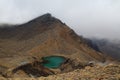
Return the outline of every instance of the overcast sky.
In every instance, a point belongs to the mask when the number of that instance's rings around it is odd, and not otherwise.
[[[35,18],[45,13],[50,13],[54,16],[60,19],[68,25],[73,29],[80,35],[82,35],[88,37],[96,37],[103,38],[120,39],[120,0],[0,0],[0,23],[10,23],[14,24],[19,23],[23,23]]]

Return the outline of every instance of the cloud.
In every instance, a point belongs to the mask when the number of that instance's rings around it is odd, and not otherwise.
[[[114,38],[119,38],[120,32],[119,33],[120,27],[120,0],[0,0],[0,22],[3,23],[23,23],[35,18],[36,17],[48,12],[54,14],[52,15],[60,19],[67,24],[76,31],[79,35],[83,35],[87,37],[95,36],[96,37],[107,38],[116,39]]]

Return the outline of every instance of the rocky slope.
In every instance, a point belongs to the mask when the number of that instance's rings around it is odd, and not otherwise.
[[[15,26],[11,27],[6,27],[0,28],[0,53],[1,57],[7,56],[20,55],[32,55],[36,56],[44,54],[62,54],[69,55],[75,53],[79,53],[80,57],[85,59],[85,57],[88,59],[95,59],[101,61],[103,61],[103,59],[101,55],[101,53],[98,53],[94,50],[88,47],[87,44],[84,43],[81,37],[80,37],[71,29],[66,25],[59,20],[53,17],[49,14],[45,14],[45,15],[39,17],[29,22],[22,25]]]
[[[85,69],[78,69],[74,71],[67,73],[55,75],[54,76],[44,77],[39,78],[39,80],[119,80],[120,78],[120,65],[114,65],[116,64],[112,65],[102,66],[97,65],[93,67],[88,67],[90,66],[85,67]]]
[[[20,74],[24,72],[24,73],[28,73],[28,71],[35,72],[32,70],[36,70],[35,74],[40,75],[39,70],[41,73],[42,69],[48,72],[47,73],[51,72],[51,70],[45,69],[39,65],[42,61],[41,58],[47,56],[55,55],[59,56],[63,56],[71,61],[66,62],[64,67],[63,68],[69,69],[68,71],[64,71],[62,72],[67,72],[73,70],[82,66],[89,65],[87,64],[91,61],[100,62],[105,62],[105,59],[103,55],[90,47],[89,47],[82,37],[78,36],[74,31],[65,24],[58,19],[54,17],[51,16],[51,14],[45,14],[35,19],[30,21],[27,23],[21,25],[9,26],[1,27],[0,30],[0,75],[1,73],[4,77],[7,73],[7,76],[11,74],[11,73],[8,72],[14,72],[14,70],[19,69],[23,71],[17,72]],[[38,61],[37,65],[32,65],[37,63],[36,62],[36,61]],[[30,67],[28,68],[28,65],[32,67]],[[30,75],[32,73],[29,73],[29,77]],[[70,62],[73,62],[71,65]],[[25,69],[30,69],[28,70]]]
[[[16,78],[12,78],[6,79],[2,77],[0,77],[0,80],[120,80],[120,65],[112,64],[108,64],[110,65],[104,66],[96,65],[93,67],[88,66],[83,69],[77,69],[71,72],[67,73],[60,74],[48,76],[48,77],[33,78],[18,78],[20,77]]]

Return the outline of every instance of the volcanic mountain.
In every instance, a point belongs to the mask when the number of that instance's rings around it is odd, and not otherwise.
[[[24,63],[31,62],[31,59],[34,58],[38,58],[40,59],[42,57],[56,55],[61,56],[68,57],[72,59],[79,59],[79,61],[84,62],[94,61],[103,62],[106,60],[102,54],[103,53],[98,52],[89,46],[87,44],[83,38],[75,33],[75,32],[64,23],[58,19],[52,16],[48,13],[41,16],[24,24],[21,25],[1,26],[0,31],[0,65],[6,68],[14,68],[14,67]]]
[[[51,16],[51,14],[45,14],[35,19],[30,21],[30,22],[20,25],[12,26],[12,27],[7,26],[0,28],[0,57],[3,57],[17,55],[29,55],[38,56],[50,54],[50,55],[59,54],[71,55],[74,54],[78,53],[80,54],[76,56],[79,56],[84,59],[95,59],[101,61],[103,61],[102,55],[94,50],[88,46],[87,45],[82,38],[82,37],[79,36],[71,29],[64,23],[63,23],[58,19]]]

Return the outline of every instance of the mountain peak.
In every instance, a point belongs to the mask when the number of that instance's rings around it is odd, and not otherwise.
[[[33,20],[29,21],[32,22],[43,23],[47,24],[48,23],[58,22],[62,23],[60,20],[54,17],[49,13],[47,13],[43,15],[38,17]]]
[[[49,13],[47,13],[34,19],[26,23],[19,25],[14,25],[11,27],[7,26],[2,28],[0,28],[0,37],[2,37],[2,38],[17,36],[14,34],[17,34],[23,36],[22,38],[23,39],[26,39],[24,38],[23,38],[25,34],[26,36],[27,34],[26,38],[30,37],[31,36],[32,37],[36,35],[37,34],[44,32],[44,31],[52,29],[56,27],[61,27],[62,29],[61,24],[65,25],[63,22],[58,19],[54,17]],[[56,26],[57,25],[59,26]]]
[[[45,13],[47,14],[43,14],[43,15],[39,17],[42,18],[49,18],[53,16],[49,13]]]
[[[53,18],[51,14],[49,13],[47,13],[35,19],[38,19],[42,21],[42,22],[46,22],[51,20]]]

